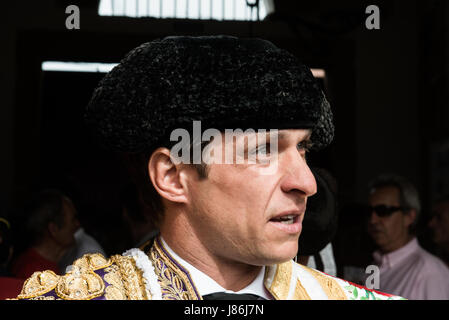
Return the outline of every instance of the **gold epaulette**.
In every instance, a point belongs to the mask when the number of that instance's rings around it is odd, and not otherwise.
[[[62,276],[57,275],[51,271],[35,272],[25,283],[17,299],[49,300],[90,300],[96,298],[110,300],[125,300],[129,299],[136,300],[149,299],[142,280],[142,273],[136,266],[134,259],[128,256],[115,255],[108,259],[100,254],[86,254],[81,258],[76,260],[73,264],[69,272]]]

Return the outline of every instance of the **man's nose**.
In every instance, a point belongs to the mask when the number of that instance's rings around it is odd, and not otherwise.
[[[304,195],[308,197],[314,195],[317,191],[317,186],[315,178],[312,172],[305,159],[301,157],[297,152],[296,155],[290,156],[284,165],[286,169],[285,175],[281,185],[281,189],[285,192],[298,191]]]
[[[367,212],[368,216],[368,223],[372,225],[374,225],[378,223],[379,221],[379,217],[375,211],[375,210],[371,208],[369,212]]]

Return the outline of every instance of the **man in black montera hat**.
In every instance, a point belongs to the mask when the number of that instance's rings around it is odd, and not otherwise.
[[[183,37],[166,37],[134,48],[100,83],[87,108],[86,119],[97,139],[105,146],[122,154],[129,162],[146,201],[152,209],[160,233],[152,242],[140,249],[131,249],[124,253],[107,258],[97,254],[85,256],[74,263],[71,271],[62,277],[48,272],[36,273],[26,283],[19,298],[24,299],[334,299],[393,299],[400,298],[365,289],[295,263],[291,260],[296,254],[308,197],[316,193],[316,181],[305,160],[308,148],[321,149],[331,142],[333,137],[332,115],[327,100],[309,70],[292,55],[262,39],[243,39],[227,36]]]

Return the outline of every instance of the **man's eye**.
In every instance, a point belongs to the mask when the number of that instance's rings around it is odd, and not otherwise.
[[[309,152],[311,149],[313,145],[314,144],[310,141],[308,140],[298,143],[297,146],[298,150],[304,150],[305,152]]]
[[[260,155],[265,156],[269,154],[270,154],[270,145],[268,144],[263,144],[254,149],[249,153],[252,155]]]

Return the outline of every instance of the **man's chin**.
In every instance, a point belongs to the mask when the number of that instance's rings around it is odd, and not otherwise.
[[[268,253],[266,257],[266,261],[265,265],[271,265],[283,263],[291,260],[296,256],[298,252],[298,248],[297,243],[295,245],[291,245],[291,247],[290,248],[285,245],[284,246],[280,248],[274,249]]]
[[[285,258],[279,257],[264,257],[266,258],[257,259],[257,261],[252,261],[249,263],[248,264],[255,266],[261,266],[259,267],[267,266],[271,266],[281,264],[292,260],[295,257],[289,257]]]

